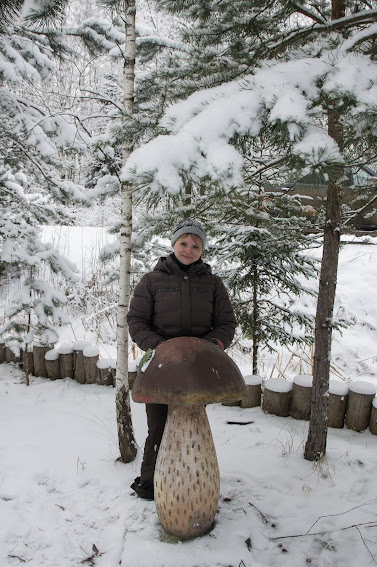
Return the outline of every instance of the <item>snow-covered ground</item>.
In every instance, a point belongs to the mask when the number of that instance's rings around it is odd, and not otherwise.
[[[206,536],[185,543],[168,537],[160,527],[154,504],[137,498],[129,486],[140,469],[141,451],[133,463],[126,465],[118,462],[114,388],[93,385],[81,385],[71,380],[51,381],[35,377],[28,388],[23,382],[22,372],[13,364],[1,364],[0,370],[0,567],[26,564],[31,567],[78,567],[82,565],[101,567],[230,567],[301,567],[305,565],[320,567],[366,567],[377,562],[377,437],[368,432],[329,429],[327,456],[319,465],[304,460],[303,451],[308,426],[306,422],[263,414],[262,408],[244,409],[216,404],[207,408],[218,456],[221,478],[221,496],[213,530]],[[341,252],[337,303],[338,312],[354,319],[355,325],[334,338],[333,377],[348,380],[362,379],[377,383],[377,302],[375,298],[375,283],[377,279],[377,241],[374,237],[369,244],[346,245]],[[264,359],[265,378],[283,371],[290,379],[301,370],[297,353],[289,366],[284,366],[293,354],[282,351],[279,365],[273,355]],[[132,404],[132,412],[136,439],[141,450],[146,435],[144,405]],[[242,373],[250,375],[250,362],[246,355],[238,359]],[[248,425],[232,425],[227,421],[247,421]]]
[[[154,504],[137,498],[129,487],[140,467],[140,453],[135,462],[125,465],[116,462],[117,452],[114,389],[93,385],[82,386],[71,380],[54,381],[35,379],[29,388],[22,383],[22,373],[11,365],[2,364],[0,368],[1,473],[0,488],[0,566],[27,564],[31,567],[76,567],[80,565],[140,567],[283,566],[368,566],[377,555],[377,484],[375,478],[377,467],[377,438],[368,432],[358,433],[345,430],[329,430],[327,459],[319,466],[303,459],[303,445],[306,439],[307,423],[264,414],[260,408],[246,409],[213,405],[207,409],[217,450],[221,477],[221,493],[215,526],[210,534],[189,542],[180,542],[168,537],[160,527]],[[132,408],[136,440],[141,447],[146,433],[144,406],[134,404]],[[252,421],[249,425],[229,425],[227,421]]]

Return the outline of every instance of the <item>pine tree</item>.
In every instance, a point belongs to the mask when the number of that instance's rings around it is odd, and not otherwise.
[[[321,386],[313,391],[324,393],[328,384],[332,329],[335,323],[332,314],[336,282],[336,272],[340,225],[340,202],[345,168],[374,163],[377,150],[375,92],[377,73],[374,25],[377,20],[377,2],[358,2],[345,6],[337,1],[291,2],[165,2],[161,0],[160,5],[186,19],[185,36],[195,47],[190,51],[191,61],[182,66],[176,81],[177,92],[187,98],[169,109],[160,123],[166,132],[132,154],[123,175],[139,184],[139,194],[183,193],[189,182],[196,187],[204,186],[206,191],[215,189],[229,193],[245,184],[245,159],[254,165],[254,173],[268,171],[272,165],[296,179],[310,173],[322,174],[328,179],[327,218],[325,225],[325,243],[318,303],[316,340],[318,360],[314,370],[314,383],[318,383],[321,374]],[[237,137],[256,139],[262,135],[269,140],[271,150],[262,163],[257,156],[248,156],[237,145]],[[311,460],[325,453],[326,426],[326,403],[318,404],[313,397],[313,420],[315,415],[321,431],[320,448],[307,450],[305,456]],[[329,285],[331,290],[321,308],[321,298]]]
[[[2,4],[3,15],[8,26],[1,28],[0,57],[1,65],[0,88],[0,137],[1,141],[0,162],[0,197],[2,204],[0,215],[0,262],[1,274],[12,277],[20,289],[9,302],[6,320],[0,332],[10,344],[28,345],[34,338],[49,344],[57,338],[56,328],[67,320],[62,308],[67,298],[48,283],[49,274],[58,272],[70,282],[78,280],[73,267],[63,259],[51,245],[42,242],[39,234],[41,225],[70,222],[61,205],[66,204],[72,197],[81,202],[87,201],[82,188],[64,178],[69,156],[82,150],[82,142],[75,126],[60,113],[51,112],[46,103],[46,97],[41,96],[44,86],[55,70],[55,56],[69,52],[58,31],[44,28],[62,14],[65,2],[48,1],[27,3]],[[47,279],[43,279],[41,272],[47,273]]]
[[[217,264],[223,267],[223,276],[231,291],[238,322],[242,332],[242,336],[252,340],[252,373],[258,374],[259,351],[263,347],[273,352],[279,344],[285,346],[311,344],[313,340],[313,318],[310,313],[291,308],[294,298],[304,294],[313,295],[313,291],[305,285],[305,281],[316,276],[316,262],[311,257],[309,251],[316,244],[308,232],[308,220],[303,214],[302,203],[298,197],[270,192],[243,189],[232,193],[231,197],[220,200],[220,211],[211,209],[216,225],[213,232],[216,236],[216,244],[215,255]]]

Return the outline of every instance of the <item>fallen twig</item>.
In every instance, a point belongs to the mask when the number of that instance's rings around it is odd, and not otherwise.
[[[365,541],[358,527],[356,525],[356,528],[359,533],[361,539],[364,545],[368,551],[371,557],[373,562],[376,563],[376,561],[373,555]]]
[[[375,500],[370,500],[372,501],[369,501],[354,507],[344,512],[333,514],[324,515],[319,517],[312,525],[307,531],[306,533],[309,534],[309,533],[319,520],[323,518],[339,516],[344,515],[359,508],[364,506],[375,502]]]
[[[307,532],[302,534],[297,534],[282,536],[277,536],[269,539],[276,540],[293,538],[297,538],[309,536],[315,536],[322,535],[325,533],[333,533],[339,531],[344,531],[349,529],[361,527],[363,526],[368,528],[373,527],[377,527],[377,522],[364,522],[366,523],[355,524],[341,528],[337,528],[330,530],[315,532],[311,533]]]

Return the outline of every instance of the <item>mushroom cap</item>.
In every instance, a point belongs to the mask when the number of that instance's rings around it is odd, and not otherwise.
[[[132,390],[132,397],[135,402],[181,405],[193,405],[240,400],[245,394],[246,386],[242,375],[235,362],[218,346],[206,340],[194,337],[177,337],[161,343],[156,349],[153,356],[144,372],[140,369],[136,377]]]

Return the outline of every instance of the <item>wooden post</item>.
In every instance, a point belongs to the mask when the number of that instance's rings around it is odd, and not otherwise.
[[[60,374],[62,378],[73,378],[74,374],[74,362],[73,347],[72,343],[65,343],[60,346],[58,350],[59,354]]]
[[[132,390],[137,374],[137,371],[129,371],[128,373],[129,389]]]
[[[5,362],[9,363],[13,362],[18,363],[21,361],[21,357],[9,346],[5,344],[4,354],[5,352]],[[18,352],[18,346],[17,348],[16,346],[17,350]]]
[[[4,363],[6,361],[5,354],[5,344],[4,342],[0,342],[0,363]]]
[[[34,376],[38,377],[44,377],[49,378],[46,365],[45,355],[50,349],[51,351],[52,346],[45,346],[35,344],[33,347]]]
[[[45,355],[45,360],[47,373],[50,380],[55,380],[61,378],[60,370],[59,357],[59,353],[58,349],[52,349],[47,351]]]
[[[370,432],[374,435],[377,435],[377,398],[374,398],[372,403],[372,407],[370,420],[369,427]]]
[[[13,354],[9,346],[5,345],[4,351],[5,353],[5,361],[6,363],[10,363],[12,362]]]
[[[376,386],[370,382],[362,381],[355,381],[349,385],[349,393],[346,414],[346,428],[361,432],[369,426],[372,407],[372,402],[376,393]]]
[[[343,428],[344,424],[346,408],[347,408],[348,394],[349,389],[347,384],[339,380],[331,379],[329,383],[329,393],[328,416],[328,427],[337,428]]]
[[[289,381],[282,378],[271,378],[265,382],[264,386],[263,401],[263,411],[267,413],[283,417],[289,416],[292,396],[292,382]]]
[[[139,368],[139,363],[141,359],[141,357],[137,358],[139,359],[134,359],[133,361],[129,361],[128,368],[128,377],[129,389],[132,390]]]
[[[248,408],[257,407],[261,405],[261,396],[262,390],[261,386],[262,382],[262,378],[259,376],[254,374],[252,375],[248,375],[244,377],[246,385],[246,392],[245,396],[241,399],[240,406],[242,408]]]
[[[313,375],[298,375],[293,378],[292,393],[292,401],[290,413],[292,418],[302,420],[309,421],[311,412],[312,385],[313,381]]]
[[[83,352],[84,361],[85,379],[86,384],[98,384],[98,374],[97,363],[99,359],[99,353],[97,347],[90,346],[86,348]]]
[[[114,380],[112,370],[114,366],[115,361],[112,359],[99,359],[97,362],[97,366],[99,378],[99,384],[107,386],[114,386]]]
[[[85,374],[83,350],[91,345],[88,341],[78,341],[73,344],[74,354],[74,378],[78,383],[85,384]]]

